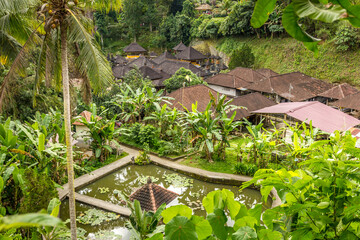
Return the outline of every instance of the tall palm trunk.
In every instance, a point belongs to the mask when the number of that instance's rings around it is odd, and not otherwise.
[[[73,161],[71,127],[71,115],[69,81],[68,69],[67,50],[67,27],[65,23],[61,23],[61,56],[62,68],[63,88],[64,110],[65,127],[65,131],[67,151],[67,170],[68,174],[69,196],[69,208],[70,216],[71,238],[72,240],[76,240],[76,220],[75,197],[74,182]]]

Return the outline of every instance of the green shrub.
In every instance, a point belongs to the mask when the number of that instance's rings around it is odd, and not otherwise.
[[[197,85],[203,83],[203,81],[195,74],[191,71],[187,69],[183,68],[179,68],[173,76],[163,82],[166,89],[169,93],[178,89],[184,86],[190,86]]]
[[[238,174],[249,176],[254,176],[255,172],[259,169],[258,168],[256,165],[248,163],[238,162],[234,167],[234,171],[237,175]]]
[[[136,143],[140,143],[140,138],[139,134],[142,127],[143,126],[139,123],[134,123],[130,128],[130,139]]]
[[[255,62],[255,57],[253,53],[252,54],[252,49],[246,44],[242,44],[244,45],[240,48],[233,51],[231,55],[231,59],[229,63],[229,69],[233,69],[237,67],[244,67],[249,68],[253,66]]]
[[[335,41],[336,49],[339,51],[343,51],[354,50],[358,48],[359,46],[359,34],[358,30],[352,27],[341,27],[336,33]]]
[[[51,199],[58,197],[58,194],[54,185],[51,179],[45,174],[39,173],[35,170],[31,169],[27,169],[24,173],[25,183],[22,187],[23,197],[21,200],[19,212],[24,213],[36,212],[42,209],[46,209]]]
[[[145,125],[140,129],[139,136],[139,144],[141,144],[143,146],[150,146],[148,147],[153,148],[157,147],[159,138],[158,137],[158,129],[155,127],[151,125]]]
[[[147,151],[139,151],[139,155],[134,159],[134,163],[137,165],[145,165],[150,163],[150,158],[148,154],[147,155]]]

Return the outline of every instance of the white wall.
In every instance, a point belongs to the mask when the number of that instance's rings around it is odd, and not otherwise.
[[[237,93],[236,89],[232,88],[231,88],[220,86],[209,84],[208,85],[209,87],[214,90],[220,93],[221,94],[222,94],[235,97],[236,95],[237,97]]]

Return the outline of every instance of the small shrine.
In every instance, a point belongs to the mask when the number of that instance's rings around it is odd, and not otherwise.
[[[146,185],[145,185],[137,190],[133,193],[129,197],[131,201],[138,200],[140,203],[142,210],[157,212],[155,211],[164,203],[168,204],[174,200],[176,197],[177,199],[178,194],[153,183],[150,177],[149,177]]]

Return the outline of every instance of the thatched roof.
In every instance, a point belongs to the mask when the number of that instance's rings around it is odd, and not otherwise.
[[[198,51],[191,47],[187,47],[182,51],[176,54],[175,57],[178,59],[192,61],[200,60],[208,58],[207,57]]]
[[[179,52],[184,50],[188,47],[186,45],[181,42],[178,44],[178,45],[173,48],[173,50],[174,50]]]
[[[153,52],[150,52],[149,56],[153,58],[157,57],[158,56],[155,52],[151,51]]]
[[[190,70],[195,74],[200,75],[198,76],[203,76],[206,74],[201,69],[188,62],[184,62],[175,60],[167,60],[159,64],[157,68],[171,75],[175,74],[177,70],[178,70],[182,67]]]
[[[125,47],[123,50],[125,53],[144,53],[147,51],[137,43],[135,42],[133,43],[132,43]]]
[[[126,65],[120,65],[113,67],[112,70],[114,77],[118,79],[122,79],[132,68]]]
[[[359,92],[359,90],[346,83],[342,83],[344,84],[337,85],[330,89],[318,95],[320,96],[332,99],[336,99],[337,100],[345,98],[345,97]]]
[[[164,52],[164,53],[157,57],[153,59],[154,62],[158,64],[160,64],[166,60],[168,59],[172,59],[175,60],[176,58],[176,57],[167,51]]]
[[[331,105],[336,106],[342,108],[347,108],[360,111],[360,92],[353,94],[339,100],[334,102],[335,103],[331,103]]]
[[[154,60],[149,59],[142,55],[141,56],[127,64],[127,66],[131,66],[132,67],[137,66],[139,68],[143,66],[147,66],[154,67],[158,65],[153,61]]]
[[[175,199],[178,195],[177,193],[173,192],[153,183],[152,183],[150,178],[149,177],[148,183],[130,195],[130,200],[134,202],[135,199],[139,201],[142,209],[148,211],[156,212],[157,209],[164,203],[168,204]]]

